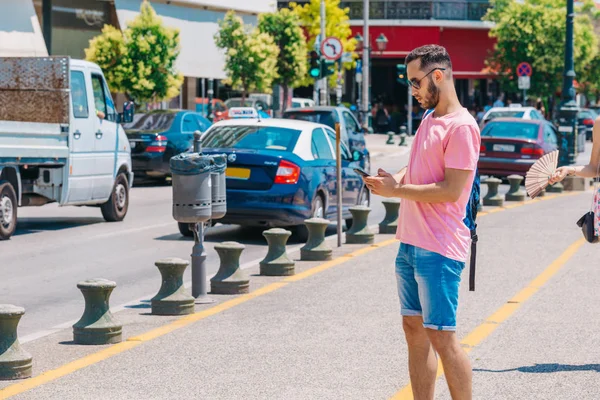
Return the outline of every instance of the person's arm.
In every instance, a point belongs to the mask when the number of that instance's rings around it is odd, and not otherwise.
[[[598,167],[600,163],[600,117],[597,117],[594,123],[593,130],[593,144],[590,161],[587,165],[579,166],[567,166],[559,167],[549,181],[550,185],[561,181],[567,176],[575,176],[591,178],[598,176]]]
[[[404,199],[428,203],[457,202],[468,182],[472,170],[466,170],[446,168],[444,180],[440,182],[422,185],[406,184],[401,184],[395,189],[393,197],[398,197]]]

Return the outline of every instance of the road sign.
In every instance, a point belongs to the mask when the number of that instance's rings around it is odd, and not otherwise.
[[[518,79],[518,88],[524,90],[528,90],[530,87],[530,77],[528,76],[519,76]]]
[[[334,37],[328,37],[322,42],[321,47],[321,55],[325,58],[331,60],[338,60],[342,55],[343,51],[343,47],[341,42],[338,38]]]
[[[353,60],[353,56],[351,52],[345,52],[342,54],[341,61],[345,63],[346,62],[352,62]]]
[[[532,74],[532,68],[530,64],[526,62],[521,62],[517,67],[517,75],[520,77],[526,76],[530,77]]]

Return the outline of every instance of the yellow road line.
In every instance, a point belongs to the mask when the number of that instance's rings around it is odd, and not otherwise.
[[[125,341],[111,346],[59,367],[0,390],[0,400],[3,400],[16,395],[35,388],[87,367],[136,347],[144,342],[150,341],[201,320],[237,306],[251,300],[282,288],[293,282],[301,280],[346,262],[357,256],[370,252],[397,242],[395,238],[383,242],[362,248],[310,269],[299,274],[268,285],[245,295],[240,296],[199,312],[180,318],[172,322],[136,336],[129,338]]]
[[[585,242],[585,238],[581,238],[572,244],[555,260],[541,273],[531,282],[472,331],[460,342],[468,354],[474,347],[478,345],[496,330],[499,325],[515,313],[517,309],[554,276],[579,249]],[[410,383],[394,395],[390,400],[413,400],[413,395]],[[443,375],[443,370],[441,367],[441,361],[438,361],[438,370],[436,379]]]

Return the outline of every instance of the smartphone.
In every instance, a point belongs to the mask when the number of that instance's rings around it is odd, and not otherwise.
[[[363,177],[369,177],[372,176],[365,171],[360,168],[353,168],[354,171]]]

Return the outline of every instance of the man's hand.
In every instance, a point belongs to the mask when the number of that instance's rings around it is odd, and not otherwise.
[[[396,180],[394,176],[384,170],[380,168],[377,176],[368,177],[364,177],[365,183],[371,192],[372,193],[384,197],[395,197],[395,192],[400,185]]]

